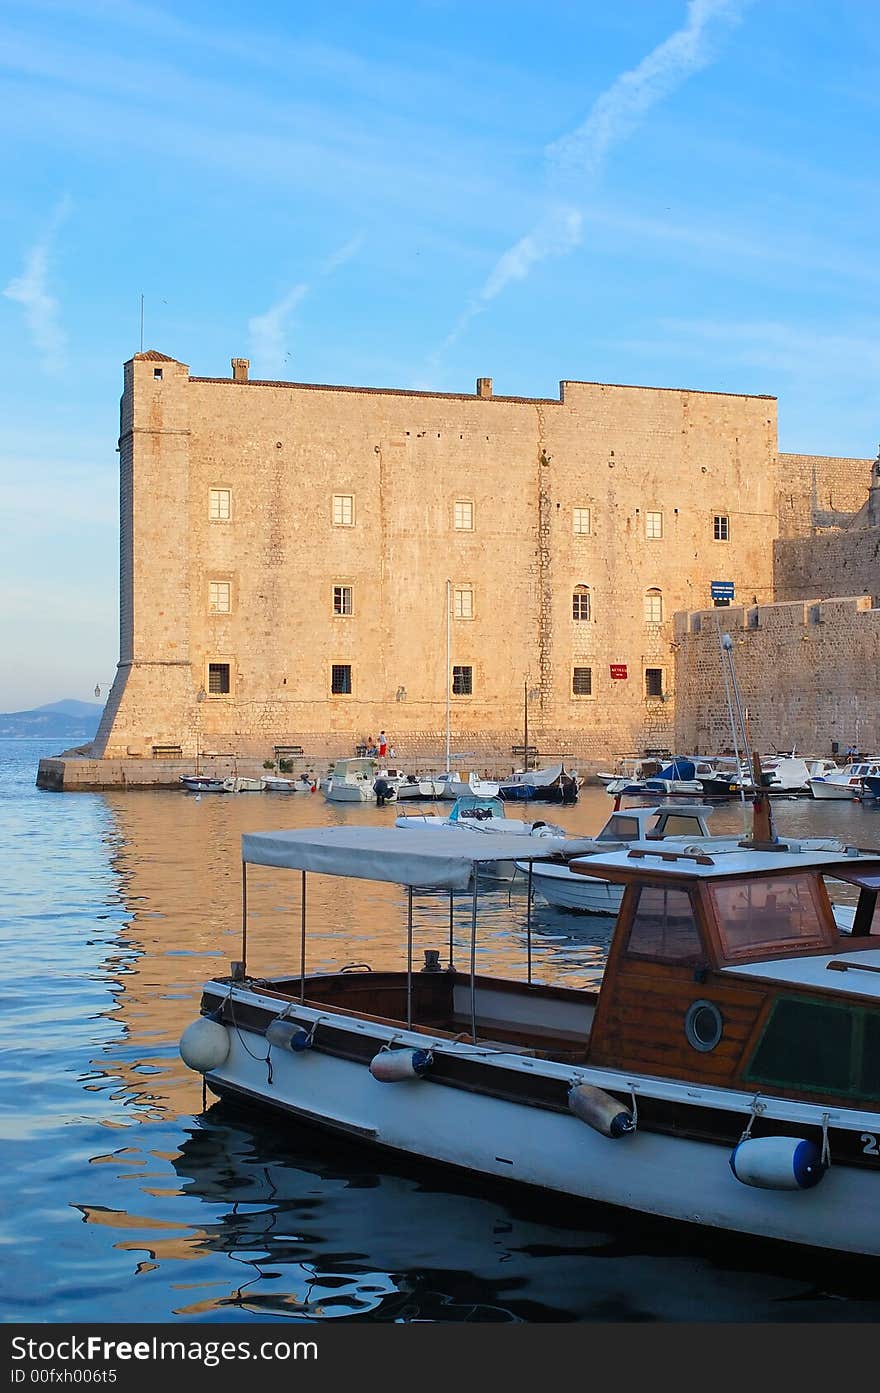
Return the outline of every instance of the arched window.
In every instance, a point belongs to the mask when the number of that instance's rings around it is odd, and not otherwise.
[[[651,588],[646,591],[644,597],[644,615],[646,623],[661,623],[663,619],[663,602],[661,589]]]
[[[572,616],[575,621],[589,621],[591,617],[591,600],[590,589],[586,586],[580,585],[574,588],[572,599]]]

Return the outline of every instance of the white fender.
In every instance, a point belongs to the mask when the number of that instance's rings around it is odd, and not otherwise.
[[[779,1190],[809,1189],[819,1183],[825,1171],[820,1149],[814,1142],[791,1136],[766,1136],[745,1139],[736,1146],[730,1157],[730,1166],[735,1177],[742,1183],[760,1188]]]
[[[229,1035],[226,1029],[220,1022],[201,1017],[189,1025],[182,1034],[179,1044],[179,1053],[184,1063],[196,1072],[205,1073],[223,1064],[228,1056],[230,1045]]]
[[[369,1066],[372,1076],[379,1081],[392,1082],[422,1077],[432,1061],[431,1051],[406,1049],[380,1050],[372,1059]]]
[[[574,1115],[605,1136],[617,1138],[636,1131],[636,1126],[632,1111],[624,1106],[616,1099],[597,1087],[584,1083],[572,1086],[568,1095],[568,1105]]]
[[[279,1018],[270,1023],[266,1031],[266,1039],[268,1044],[298,1053],[311,1047],[312,1041],[312,1033],[304,1029],[298,1022]]]

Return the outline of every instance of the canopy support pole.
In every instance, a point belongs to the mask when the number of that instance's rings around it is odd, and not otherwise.
[[[470,960],[470,984],[471,988],[470,997],[471,1031],[472,1042],[476,1044],[476,1009],[475,1000],[476,986],[475,979],[476,943],[478,876],[476,864],[473,869],[473,885]]]
[[[306,873],[304,869],[301,874],[301,962],[300,1001],[303,1002],[305,998],[306,939]]]
[[[454,972],[454,896],[451,890],[449,896],[449,969]]]
[[[247,862],[242,861],[242,925],[241,946],[242,976],[246,976],[247,940]]]
[[[407,925],[407,1028],[412,1029],[412,966],[413,944],[413,890],[411,885],[408,890]]]
[[[531,917],[533,886],[533,863],[530,859],[528,866],[527,909],[526,929],[527,933],[527,977],[528,985],[532,986],[532,951],[531,928]]]

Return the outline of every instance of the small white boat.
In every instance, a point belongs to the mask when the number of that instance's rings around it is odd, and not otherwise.
[[[439,776],[412,774],[406,774],[397,787],[397,801],[429,800],[444,798],[445,784]]]
[[[876,1054],[880,1033],[880,935],[875,928],[880,855],[803,849],[799,843],[754,838],[748,845],[713,849],[650,840],[571,864],[626,888],[600,985],[578,988],[533,980],[530,901],[526,900],[524,966],[517,981],[490,970],[488,943],[478,972],[478,874],[490,849],[473,832],[339,826],[242,836],[242,935],[239,962],[204,984],[200,1015],[182,1032],[180,1054],[213,1094],[268,1111],[283,1129],[300,1121],[397,1152],[415,1166],[424,1159],[453,1165],[481,1184],[497,1179],[736,1235],[837,1255],[880,1256],[880,1094]],[[308,972],[307,878],[314,872],[405,887],[400,970]],[[294,965],[271,978],[248,975],[247,870],[253,865],[295,872],[302,885],[302,929]],[[439,932],[420,972],[414,962],[416,893],[450,896],[449,939],[432,903],[427,921]],[[829,902],[828,882],[844,881],[859,895],[851,932],[841,935]],[[458,942],[451,910],[455,893],[468,895],[470,924]],[[523,839],[498,835],[509,858]],[[545,860],[536,839],[529,861]]]
[[[181,786],[187,791],[197,793],[225,793],[235,791],[232,779],[203,775],[180,775]]]
[[[646,806],[614,810],[595,838],[568,842],[558,850],[559,862],[536,863],[531,867],[532,887],[552,906],[583,914],[615,915],[620,907],[624,886],[571,870],[569,863],[572,858],[608,851],[614,847],[621,848],[641,841],[662,839],[692,844],[724,841],[735,844],[736,838],[712,839],[706,820],[713,810],[705,805],[677,805],[672,807]],[[520,862],[517,869],[523,874],[529,874],[529,863]]]
[[[499,796],[499,782],[483,779],[474,771],[470,771],[464,779],[458,771],[447,771],[434,777],[434,783],[440,782],[442,792],[434,795],[442,799],[453,801],[462,796],[474,796],[490,798]]]
[[[290,777],[272,775],[263,777],[262,786],[265,791],[287,793],[308,793],[316,791],[317,786],[315,782],[310,776],[302,775]]]
[[[351,802],[355,803],[376,802],[376,795],[373,787],[377,776],[377,766],[374,760],[367,758],[350,758],[336,761],[323,789],[324,797],[330,802]]]
[[[548,838],[561,847],[568,839],[568,834],[559,826],[541,819],[529,821],[507,817],[505,803],[498,797],[485,797],[473,795],[461,795],[447,816],[437,812],[405,813],[395,818],[395,827],[407,829],[463,829],[489,837],[499,835],[508,840],[511,836]],[[497,880],[512,881],[518,876],[515,860],[497,859],[485,866],[482,873]]]
[[[863,793],[862,779],[880,774],[880,757],[872,756],[865,760],[849,762],[835,771],[810,777],[808,781],[810,792],[813,798],[824,800],[851,800],[861,797]]]

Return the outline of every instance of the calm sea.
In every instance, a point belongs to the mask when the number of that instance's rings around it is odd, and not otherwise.
[[[0,1025],[3,1153],[0,1181],[3,1244],[1,1316],[5,1322],[174,1321],[585,1322],[835,1322],[880,1320],[880,1277],[825,1255],[807,1259],[598,1209],[458,1180],[447,1172],[400,1163],[211,1101],[176,1052],[180,1032],[197,1013],[202,982],[239,955],[239,838],[243,831],[351,820],[390,822],[396,808],[339,811],[316,795],[189,795],[175,791],[50,794],[34,787],[38,758],[57,751],[43,741],[0,741],[0,914],[3,936]],[[402,892],[386,886],[347,886],[323,879],[311,899],[310,966],[403,963]],[[610,924],[535,907],[533,958],[538,980],[595,981],[607,950]],[[250,967],[259,972],[294,963],[299,928],[295,889],[280,872],[254,874]],[[776,803],[777,827],[787,833],[834,833],[863,846],[880,844],[880,814],[868,806],[798,801]],[[525,964],[524,894],[492,893],[482,917],[484,958],[515,972]],[[573,808],[530,810],[585,835],[597,830],[611,806],[603,790],[592,789]],[[417,947],[445,947],[446,909],[425,903]],[[738,829],[740,810],[729,804],[714,813],[714,831]]]

